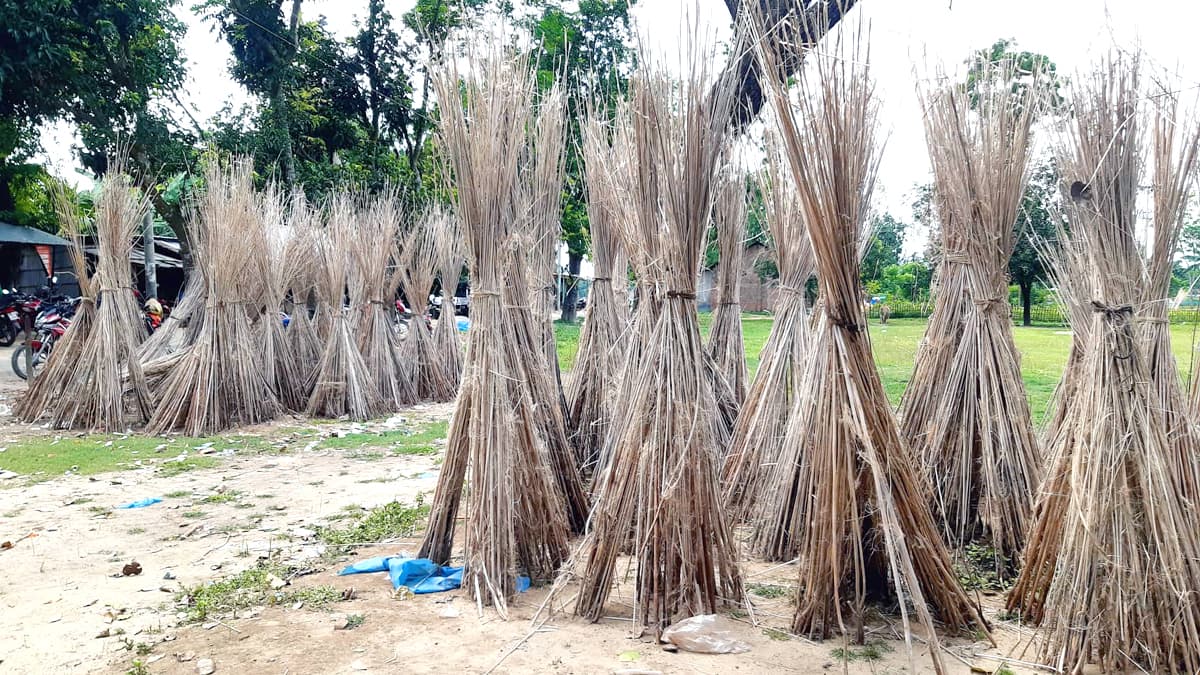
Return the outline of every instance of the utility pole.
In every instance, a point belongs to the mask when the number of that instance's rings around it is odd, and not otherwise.
[[[144,260],[145,294],[147,300],[158,297],[158,293],[156,269],[156,256],[154,230],[152,212],[148,210],[143,217],[143,228],[142,236],[143,240]]]

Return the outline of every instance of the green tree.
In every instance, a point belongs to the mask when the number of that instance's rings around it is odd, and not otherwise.
[[[889,214],[885,213],[874,218],[872,224],[873,233],[861,266],[861,278],[864,283],[881,278],[885,269],[889,266],[897,265],[900,261],[907,225]]]
[[[285,17],[283,0],[208,0],[194,8],[212,22],[230,45],[233,55],[230,72],[249,92],[263,99],[267,105],[262,133],[269,146],[279,158],[278,162],[286,185],[290,188],[297,184],[296,169],[291,129],[291,116],[288,104],[288,90],[294,75],[294,61],[298,51],[301,0],[291,0],[290,15]]]
[[[1045,281],[1048,265],[1035,241],[1052,241],[1055,237],[1055,230],[1050,211],[1050,207],[1056,197],[1059,176],[1052,162],[1043,162],[1034,168],[1022,199],[1022,203],[1015,229],[1014,248],[1009,260],[1009,272],[1011,280],[1019,287],[1022,309],[1022,323],[1026,326],[1031,325],[1031,309],[1034,286]]]
[[[174,16],[172,0],[79,0],[0,0],[0,218],[47,228],[56,220],[45,211],[50,202],[43,198],[49,178],[44,169],[30,160],[38,148],[38,129],[44,124],[65,119],[80,128],[86,142],[120,133],[128,139],[163,122],[150,111],[152,102],[181,85],[185,73],[177,46],[184,32],[184,25]]]
[[[537,51],[539,86],[546,90],[557,81],[565,88],[568,108],[568,140],[561,224],[562,236],[568,250],[567,289],[562,304],[562,320],[574,321],[577,296],[577,279],[582,259],[589,247],[585,191],[582,169],[580,122],[590,105],[606,110],[627,90],[628,76],[634,65],[629,11],[633,0],[579,0],[577,9],[571,10],[556,2],[547,2],[531,28]]]

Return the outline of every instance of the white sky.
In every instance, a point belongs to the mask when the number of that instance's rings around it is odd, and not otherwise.
[[[1200,59],[1194,55],[1200,6],[1189,0],[861,0],[847,18],[868,20],[871,30],[871,63],[882,103],[881,118],[888,138],[876,194],[876,206],[909,221],[912,186],[928,181],[928,166],[915,88],[917,79],[940,65],[952,71],[974,50],[988,46],[1000,38],[1015,38],[1020,49],[1048,54],[1065,76],[1086,68],[1114,45],[1127,49],[1141,45],[1150,66],[1177,71],[1181,89],[1200,88]],[[202,122],[213,116],[229,101],[237,107],[250,99],[228,74],[229,49],[217,33],[190,12],[186,3],[175,11],[189,26],[183,45],[189,76],[182,98]],[[728,40],[730,20],[722,0],[640,0],[633,10],[644,43],[669,58],[680,53],[685,18],[697,19],[719,39]],[[345,38],[354,31],[354,19],[366,13],[366,0],[305,0],[302,11],[307,20],[323,15],[334,34]],[[66,125],[56,125],[42,134],[47,157],[55,173],[86,184],[90,181],[78,174],[71,148],[76,136]],[[391,0],[385,4],[397,19],[414,4],[413,0]],[[926,234],[913,231],[906,246],[906,255],[921,250]]]

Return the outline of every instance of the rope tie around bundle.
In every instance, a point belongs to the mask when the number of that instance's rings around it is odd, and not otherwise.
[[[803,296],[805,291],[804,287],[800,286],[795,286],[787,284],[779,284],[775,287],[778,291],[796,295]]]
[[[943,257],[943,262],[948,263],[961,264],[965,265],[971,263],[971,257],[965,252],[946,252]]]
[[[1011,307],[1005,298],[997,296],[983,298],[973,298],[972,301],[977,311],[981,314],[985,314],[993,312],[1000,313],[1002,309],[1004,314],[1011,315]]]
[[[694,300],[698,297],[695,292],[679,290],[668,290],[664,296],[668,299],[674,299],[676,298],[686,300]]]
[[[1133,316],[1133,307],[1129,304],[1111,305],[1098,300],[1092,300],[1091,304],[1094,312],[1104,314],[1106,320],[1115,321],[1121,319],[1126,321]]]

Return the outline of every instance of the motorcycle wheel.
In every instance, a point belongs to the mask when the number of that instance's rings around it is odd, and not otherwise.
[[[0,347],[8,347],[13,345],[17,336],[17,330],[11,321],[4,320],[0,322]]]
[[[12,368],[14,372],[20,379],[25,380],[29,378],[25,370],[25,356],[29,349],[29,344],[23,344],[13,351],[11,359]]]

